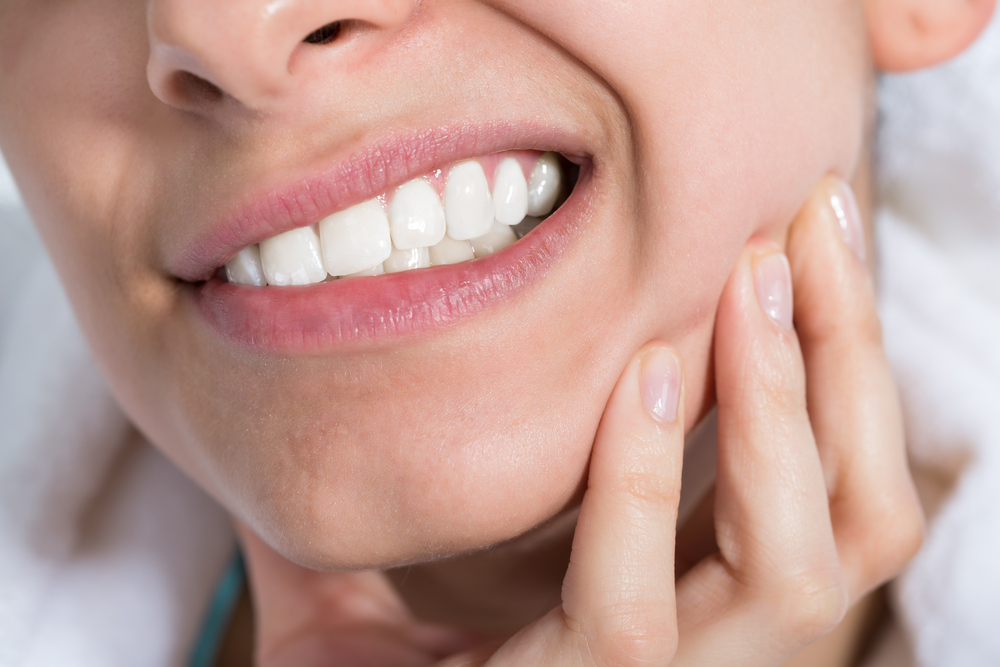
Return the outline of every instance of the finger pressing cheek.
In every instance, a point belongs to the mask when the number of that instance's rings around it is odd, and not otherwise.
[[[683,405],[682,367],[678,355],[664,344],[649,344],[637,353],[621,376],[604,413],[594,444],[587,490],[582,506],[563,594],[566,622],[600,658],[596,664],[659,664],[673,653],[676,640],[673,554],[683,446],[684,423],[679,406]]]
[[[716,325],[715,356],[719,430],[715,522],[719,554],[702,562],[685,576],[678,591],[678,612],[682,639],[678,657],[740,655],[741,642],[747,658],[779,660],[832,629],[846,611],[846,595],[830,523],[825,484],[806,407],[804,366],[793,324],[793,291],[788,261],[775,244],[754,239],[745,249],[721,296]],[[706,596],[708,590],[727,591],[727,595]]]
[[[861,217],[848,184],[832,177],[823,180],[791,226],[788,247],[795,287],[795,319],[805,361],[809,412],[827,482],[833,526],[852,600],[896,574],[919,547],[923,530],[922,516],[907,466],[900,408],[895,384],[882,344],[874,287],[866,266]]]

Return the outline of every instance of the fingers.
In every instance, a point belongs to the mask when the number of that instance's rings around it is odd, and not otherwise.
[[[724,289],[717,315],[715,353],[719,430],[715,523],[719,553],[695,566],[678,584],[678,610],[681,638],[676,664],[724,664],[740,655],[756,664],[773,664],[831,629],[845,613],[847,600],[828,510],[824,478],[806,409],[805,372],[792,322],[791,277],[786,257],[769,241],[751,241]]]
[[[684,433],[683,418],[678,409],[682,398],[681,366],[677,355],[663,345],[645,347],[626,368],[610,400],[594,443],[588,484],[575,537],[570,566],[564,583],[563,608],[569,628],[586,636],[588,645],[597,649],[604,664],[653,664],[672,653],[676,635],[673,555]]]
[[[826,477],[832,522],[852,601],[897,573],[918,547],[922,539],[923,519],[907,466],[900,411],[892,374],[883,349],[873,284],[864,261],[864,232],[858,208],[848,185],[831,176],[820,183],[790,229],[788,251],[795,288],[795,319],[805,361],[809,412]]]
[[[663,344],[648,344],[634,356],[622,374],[607,405],[594,443],[586,492],[581,507],[569,566],[563,585],[563,606],[529,627],[499,650],[488,665],[561,664],[636,665],[667,664],[676,644],[673,553],[684,435],[682,367],[678,355]]]

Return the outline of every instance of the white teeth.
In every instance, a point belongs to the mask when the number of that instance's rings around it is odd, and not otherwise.
[[[445,214],[438,195],[430,184],[425,180],[418,178],[405,183],[396,190],[389,209],[389,217],[392,243],[398,249],[407,250],[435,245],[444,237],[446,229]]]
[[[286,286],[291,285],[303,285],[321,282],[326,278],[327,272],[321,257],[319,237],[313,227],[302,227],[285,232],[260,243],[260,253],[264,274],[269,285]]]
[[[466,240],[483,235],[488,231],[494,217],[494,206],[485,174],[479,162],[472,160],[455,165],[449,173],[445,189],[444,204],[448,235],[455,240]]]
[[[484,235],[471,240],[470,242],[474,251],[476,258],[483,257],[498,251],[513,243],[517,240],[515,233],[511,227],[499,222],[494,222],[489,231]]]
[[[438,244],[429,248],[429,255],[431,264],[436,266],[441,265],[453,264],[474,259],[475,255],[473,248],[469,241],[463,241],[455,240],[446,235]]]
[[[383,264],[385,273],[393,273],[420,268],[430,267],[430,261],[428,248],[416,248],[403,250],[394,249],[390,255]]]
[[[331,215],[320,222],[319,227],[323,256],[327,271],[334,276],[345,276],[368,270],[384,261],[389,255],[392,249],[389,224],[380,202],[374,199]]]
[[[495,220],[505,225],[516,225],[526,216],[528,205],[528,187],[520,164],[514,158],[506,158],[501,163],[496,173],[493,192],[493,198],[495,210]]]
[[[560,191],[562,174],[556,153],[548,152],[541,156],[532,171],[528,184],[528,198],[527,215],[532,216],[544,216],[551,212]]]
[[[373,276],[382,275],[385,273],[383,264],[381,263],[372,268],[360,271],[350,274],[344,277],[356,277]]]
[[[395,189],[386,212],[379,197],[333,214],[312,226],[291,230],[239,251],[224,267],[230,283],[255,286],[274,285],[280,286],[313,284],[340,277],[373,276],[433,266],[454,264],[489,255],[515,242],[552,211],[561,190],[563,175],[557,154],[550,152],[540,155],[527,180],[519,161],[513,157],[503,157],[496,169],[492,193],[480,161],[471,159],[455,165],[448,171],[443,196],[424,178],[416,178]]]
[[[263,286],[267,284],[258,246],[252,245],[242,250],[228,262],[225,267],[228,280],[231,283],[246,285]]]

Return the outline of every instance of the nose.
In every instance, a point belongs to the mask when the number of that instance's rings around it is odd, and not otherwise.
[[[296,68],[299,49],[335,44],[339,40],[350,40],[348,46],[354,51],[376,45],[398,30],[414,11],[417,0],[149,0],[147,10],[150,50],[147,74],[152,91],[162,101],[177,108],[190,109],[226,95],[253,110],[269,110],[290,97],[305,75],[302,67]]]

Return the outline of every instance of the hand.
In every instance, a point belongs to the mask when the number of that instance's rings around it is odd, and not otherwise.
[[[613,391],[598,431],[560,605],[503,643],[472,647],[476,638],[456,630],[414,622],[384,579],[376,573],[333,575],[307,572],[281,559],[244,529],[244,545],[257,570],[254,593],[271,601],[260,610],[259,662],[269,665],[436,665],[440,667],[526,665],[775,665],[835,627],[851,603],[898,572],[921,543],[923,520],[907,469],[896,391],[882,348],[872,283],[865,264],[842,238],[832,198],[842,207],[853,202],[845,185],[830,177],[821,182],[790,228],[787,260],[774,243],[755,239],[747,245],[722,294],[716,322],[715,365],[719,425],[718,468],[711,543],[675,582],[675,541],[684,434],[683,363],[666,343],[648,343],[630,360]],[[863,243],[859,220],[848,237],[856,249]],[[319,607],[301,604],[303,598],[327,600]],[[791,281],[795,286],[792,330]]]
[[[674,548],[684,432],[681,363],[675,352],[662,342],[645,345],[626,367],[610,399],[597,436],[561,605],[516,635],[486,659],[472,655],[445,660],[444,665],[776,665],[837,625],[851,603],[898,572],[922,542],[923,519],[907,468],[897,393],[882,347],[872,282],[863,260],[863,231],[847,185],[831,178],[822,181],[793,224],[788,239],[788,262],[772,242],[753,240],[745,250],[723,292],[716,323],[715,364],[719,424],[718,473],[713,515],[717,547],[674,583]],[[795,283],[794,331],[790,281]]]

